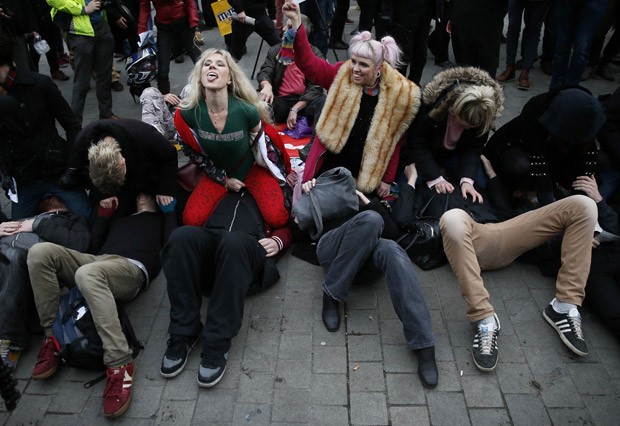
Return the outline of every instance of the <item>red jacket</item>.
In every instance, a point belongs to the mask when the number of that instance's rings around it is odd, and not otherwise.
[[[187,15],[190,29],[198,27],[199,19],[196,5],[194,0],[140,0],[140,9],[138,25],[138,34],[147,31],[147,22],[151,12],[151,2],[156,10],[155,24],[168,24],[181,19]]]

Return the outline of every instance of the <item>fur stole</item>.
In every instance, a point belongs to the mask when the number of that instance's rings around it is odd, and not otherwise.
[[[379,97],[365,143],[357,185],[358,189],[366,193],[371,193],[377,188],[385,172],[399,140],[411,123],[420,108],[420,88],[385,62],[382,67]],[[351,61],[349,60],[340,67],[330,88],[319,120],[316,126],[316,131],[322,144],[332,153],[336,154],[340,153],[347,141],[358,114],[363,90],[362,86],[351,82]]]

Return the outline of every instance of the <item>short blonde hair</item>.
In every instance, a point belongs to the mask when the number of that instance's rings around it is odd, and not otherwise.
[[[495,91],[491,86],[475,85],[466,88],[459,94],[450,108],[449,111],[454,114],[462,121],[474,127],[480,129],[479,135],[483,135],[489,132],[493,125],[497,112],[497,106],[495,100]]]
[[[88,151],[89,169],[89,176],[95,187],[106,194],[113,194],[124,184],[125,180],[126,170],[121,161],[121,149],[117,140],[111,136],[107,136],[90,147]]]

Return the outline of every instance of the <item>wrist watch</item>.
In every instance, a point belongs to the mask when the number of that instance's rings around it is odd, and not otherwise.
[[[293,106],[290,110],[291,112],[298,113],[298,109],[294,107]]]

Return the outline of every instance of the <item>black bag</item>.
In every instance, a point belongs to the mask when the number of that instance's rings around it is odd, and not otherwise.
[[[104,352],[101,339],[98,334],[90,309],[77,286],[73,286],[69,292],[61,296],[58,313],[52,328],[53,335],[58,344],[60,358],[64,364],[80,368],[99,370],[104,369],[103,356]],[[128,316],[121,305],[117,303],[117,309],[122,330],[132,351],[134,359],[143,347],[136,337]]]
[[[359,210],[359,200],[356,190],[355,180],[352,176],[350,171],[343,167],[336,167],[321,174],[316,180],[316,185],[307,193],[303,193],[293,208],[293,214],[300,229],[308,231],[311,238],[316,241],[320,238],[324,229],[323,222],[342,217]]]
[[[407,253],[411,260],[423,270],[430,270],[441,266],[448,262],[445,255],[439,223],[439,217],[427,216],[423,216],[437,195],[436,192],[420,210],[417,217],[411,226],[407,228],[402,236],[396,241]],[[445,193],[445,203],[443,209],[444,213],[447,210],[449,198]]]

